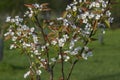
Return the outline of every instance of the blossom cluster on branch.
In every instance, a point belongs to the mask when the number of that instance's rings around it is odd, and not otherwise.
[[[87,60],[88,56],[92,56],[92,49],[89,48],[87,44],[92,41],[94,40],[93,36],[96,32],[99,25],[109,26],[113,19],[111,16],[110,7],[110,2],[106,0],[107,1],[101,0],[74,0],[71,4],[67,5],[66,9],[62,16],[53,20],[50,19],[49,21],[42,20],[40,16],[45,12],[50,11],[50,8],[48,8],[48,3],[44,3],[40,5],[38,4],[25,4],[26,7],[27,5],[28,11],[26,11],[23,18],[18,17],[20,16],[15,16],[15,18],[9,17],[7,17],[6,22],[10,23],[9,24],[8,32],[4,33],[5,39],[11,39],[11,42],[10,49],[14,49],[18,48],[22,50],[28,57],[30,64],[30,68],[28,72],[24,75],[25,79],[28,76],[34,76],[38,75],[40,80],[40,76],[43,70],[49,71],[47,72],[50,73],[50,80],[53,80],[53,71],[54,67],[57,63],[61,63],[62,67],[61,65],[62,80],[69,80],[71,73],[75,63],[76,63],[76,60],[83,59]],[[67,77],[65,77],[64,72],[64,62],[69,62],[73,65]]]

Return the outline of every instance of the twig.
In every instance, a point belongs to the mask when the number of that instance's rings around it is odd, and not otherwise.
[[[79,60],[80,59],[76,59],[73,63],[70,69],[70,71],[68,75],[67,80],[69,80],[73,70],[76,64]],[[81,55],[82,54],[84,50],[84,46],[86,46],[88,44],[89,40],[87,40],[84,45],[79,54],[80,57]],[[90,39],[93,34],[94,30],[95,29],[93,29],[90,34],[89,37]],[[94,21],[96,22],[92,25],[95,27],[96,27],[97,21]]]
[[[41,25],[40,24],[38,19],[36,15],[35,17],[36,21],[37,21],[37,25],[40,29],[41,30],[44,41],[44,45],[45,44],[47,43],[46,38],[46,36]],[[47,60],[48,60],[47,64],[48,70],[48,72],[50,67],[49,66],[49,55],[47,46],[45,47],[46,51],[45,49],[47,56]]]
[[[70,71],[68,75],[67,80],[69,80],[71,75],[74,68],[74,67],[78,61],[78,59],[76,59],[73,63],[71,67]]]
[[[60,47],[60,51],[61,59],[61,70],[62,76],[62,80],[64,80],[64,60],[62,52],[62,47]]]
[[[54,70],[51,70],[49,63],[49,58],[48,47],[47,46],[45,47],[46,51],[45,49],[47,56],[47,69],[51,76],[50,75],[50,80],[53,80],[52,76],[53,78],[53,72],[50,72]],[[42,27],[40,24],[38,19],[36,15],[35,17],[37,25],[40,29],[44,40],[44,42],[45,46],[47,42],[46,37],[46,36]]]
[[[112,3],[111,2],[111,0],[108,0],[108,4]]]
[[[51,67],[50,74],[50,80],[53,80],[53,74],[54,76],[53,72],[53,69]]]
[[[61,56],[61,70],[62,76],[62,80],[65,80],[64,73],[64,57],[62,51],[62,47],[59,47],[59,54],[57,54]],[[62,34],[60,30],[59,35],[59,37],[60,39]]]
[[[41,79],[39,75],[36,75],[36,80],[41,80]]]

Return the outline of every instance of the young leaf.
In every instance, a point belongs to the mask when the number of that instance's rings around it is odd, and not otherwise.
[[[107,20],[105,20],[105,22],[106,26],[110,28],[110,22]]]

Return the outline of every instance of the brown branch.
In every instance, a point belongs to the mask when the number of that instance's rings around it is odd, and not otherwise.
[[[67,80],[69,80],[73,70],[76,64],[79,60],[80,59],[76,59],[73,63],[71,67],[70,71],[68,75]],[[84,45],[79,54],[80,57],[81,55],[82,54],[84,50],[84,46],[86,46],[88,44],[89,40],[87,40],[84,44]],[[94,29],[97,25],[96,26],[97,22],[96,20],[95,23],[93,25],[93,29],[90,34],[89,37],[90,38],[91,38],[94,32]]]
[[[53,69],[51,67],[50,74],[50,80],[53,80],[54,74],[53,73]]]
[[[108,0],[108,4],[112,3],[111,2],[111,0]]]
[[[62,47],[60,47],[60,51],[61,59],[61,70],[62,76],[62,80],[65,80],[64,73],[64,60],[62,52]]]
[[[62,80],[65,80],[64,71],[64,57],[62,51],[62,47],[59,47],[59,54],[57,54],[61,56],[61,70],[62,76]],[[60,30],[59,34],[59,38],[61,38],[62,34]]]
[[[67,80],[69,80],[73,70],[75,66],[78,61],[78,59],[76,59],[73,63],[71,67],[70,71],[68,75]]]
[[[45,34],[43,29],[39,22],[38,18],[37,17],[36,15],[35,17],[36,21],[36,25],[40,28],[44,41],[44,45],[46,45],[47,41],[46,38],[46,34]],[[50,75],[54,76],[53,75],[52,73],[54,73],[50,71],[54,71],[52,70],[51,69],[49,63],[49,58],[48,47],[47,46],[45,47],[46,51],[45,49],[47,56],[47,69],[50,74]],[[52,78],[49,80],[54,80]]]

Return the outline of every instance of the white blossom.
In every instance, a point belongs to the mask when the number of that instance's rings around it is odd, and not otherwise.
[[[34,15],[32,13],[28,15],[30,18]]]
[[[54,23],[55,22],[50,22],[49,25],[53,25]]]
[[[33,40],[36,45],[38,42],[38,37],[37,36],[33,34],[32,37],[33,35]]]
[[[81,1],[83,0],[79,0],[79,3],[83,2]]]
[[[64,18],[60,17],[56,19],[59,21],[60,20],[64,20],[62,19]]]
[[[93,56],[91,51],[87,52],[89,53],[82,53],[82,55],[81,55],[83,59],[87,60],[89,56]]]
[[[83,59],[87,60],[88,56],[84,53],[81,54],[83,55],[81,55]]]
[[[41,70],[37,70],[36,73],[37,75],[41,75],[42,71],[41,73]]]
[[[11,21],[13,24],[15,21],[15,19],[12,18]]]
[[[63,47],[65,43],[65,39],[61,38],[58,40],[58,43],[59,47]]]
[[[84,46],[85,53],[84,51],[81,55],[83,59],[88,60],[86,59],[90,56],[93,56],[92,53],[91,49],[90,51],[89,48],[86,46]]]
[[[67,6],[66,10],[70,10],[71,8],[71,6],[67,5]]]
[[[71,14],[67,14],[67,16],[69,19],[72,15]]]
[[[109,10],[106,12],[106,16],[110,17],[111,16],[111,12]]]
[[[5,37],[9,35],[9,32],[8,32],[4,34]]]
[[[87,23],[88,21],[88,19],[83,19],[83,23]]]
[[[101,33],[105,34],[105,30]]]
[[[76,29],[76,25],[72,25],[70,26],[74,29]]]
[[[54,62],[57,60],[55,58],[51,58],[51,61]]]
[[[67,62],[70,58],[70,57],[65,55],[64,58],[66,59],[63,61]]]
[[[31,54],[30,57],[33,58],[33,54]]]
[[[70,54],[73,55],[77,55],[78,53],[78,51],[74,50],[75,51],[71,51]]]
[[[74,12],[77,11],[77,7],[75,6],[73,6],[73,10]]]
[[[100,5],[97,1],[96,3],[96,7],[99,8],[100,6]]]
[[[99,2],[103,2],[103,0],[99,0]]]
[[[11,44],[10,47],[10,49],[16,48],[15,44]]]
[[[24,74],[24,78],[26,78],[30,75],[30,71],[29,71]]]
[[[84,50],[87,51],[90,49],[86,46],[84,46]]]
[[[63,21],[63,25],[66,26],[70,25],[69,24],[67,19],[64,19]]]
[[[56,39],[55,41],[54,39],[51,43],[52,45],[56,45],[57,43]]]
[[[47,46],[41,46],[41,51],[44,51],[46,47]]]
[[[26,11],[24,15],[25,18],[28,14],[29,16],[29,11]]]
[[[39,8],[40,7],[39,4],[36,3],[32,5],[36,8]]]
[[[86,0],[83,1],[86,2]]]
[[[81,14],[81,17],[83,20],[86,19],[87,15],[85,14]]]
[[[34,53],[36,55],[40,55],[41,53],[40,54],[38,50],[35,50]]]
[[[102,7],[105,8],[107,7],[107,5],[103,0],[102,5]]]
[[[46,43],[47,48],[49,45],[49,43]]]
[[[101,16],[98,14],[95,16],[96,21],[97,20],[99,20]]]
[[[58,59],[61,59],[61,55],[60,56],[59,54]]]
[[[6,22],[10,22],[11,21],[11,17],[9,15],[6,19]]]
[[[66,41],[69,37],[66,33],[65,35],[63,35],[64,40]]]
[[[13,32],[9,32],[10,35],[13,36],[16,34]]]
[[[108,20],[110,23],[113,23],[114,18],[113,17],[109,17]]]
[[[29,30],[32,32],[34,32],[35,28],[33,27]]]
[[[16,41],[17,39],[16,35],[15,37],[14,35],[12,38],[12,41]]]
[[[73,40],[71,40],[70,44],[69,49],[73,49],[73,48],[75,45],[75,41]]]
[[[69,52],[71,55],[77,55],[81,49],[81,47],[76,47],[74,50]]]

